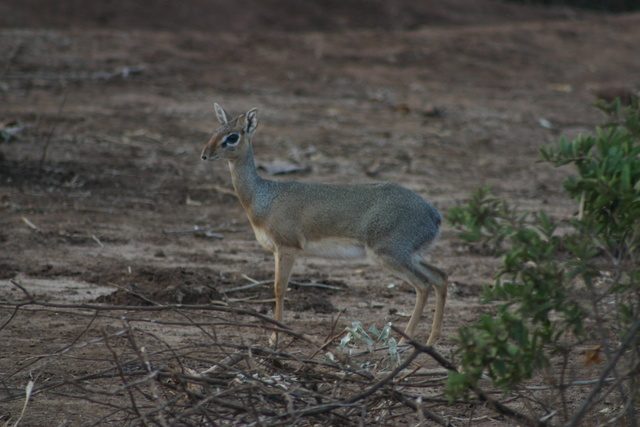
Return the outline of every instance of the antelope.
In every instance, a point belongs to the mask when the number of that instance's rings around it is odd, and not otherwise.
[[[216,116],[221,125],[214,133],[202,151],[201,158],[208,161],[226,160],[229,165],[233,186],[250,222],[258,242],[275,255],[275,307],[274,318],[282,323],[285,295],[294,262],[298,256],[318,256],[331,258],[356,259],[369,258],[395,276],[411,284],[416,292],[416,300],[411,317],[405,329],[405,335],[414,339],[416,327],[426,304],[430,287],[435,289],[436,305],[432,328],[426,345],[434,345],[441,335],[444,309],[447,293],[447,273],[426,262],[422,254],[436,241],[440,233],[441,215],[435,207],[416,193],[400,185],[389,182],[355,184],[349,183],[315,183],[290,180],[271,180],[261,177],[256,170],[252,142],[258,123],[256,107],[233,119],[220,105],[215,104]],[[277,342],[277,334],[273,333],[270,340],[274,346]]]

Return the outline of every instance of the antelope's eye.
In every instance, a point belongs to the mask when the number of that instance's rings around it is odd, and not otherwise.
[[[225,138],[225,142],[230,143],[228,144],[233,144],[237,143],[239,139],[239,135],[236,133],[232,133]]]

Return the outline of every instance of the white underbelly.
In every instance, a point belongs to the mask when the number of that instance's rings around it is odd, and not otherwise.
[[[367,256],[364,244],[354,239],[332,237],[314,241],[307,241],[301,255],[328,258],[361,259]]]
[[[303,249],[298,253],[303,256],[307,256],[329,258],[354,259],[362,259],[367,257],[367,253],[364,244],[355,239],[336,237],[329,237],[318,240],[299,242]],[[253,227],[255,235],[258,242],[267,250],[274,252],[278,249],[276,244],[266,232],[261,227]]]
[[[275,253],[276,249],[276,245],[262,228],[257,227],[253,227],[254,233],[257,240],[264,248]]]

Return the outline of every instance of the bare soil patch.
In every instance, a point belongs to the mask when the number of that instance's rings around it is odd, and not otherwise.
[[[294,2],[278,1],[206,6],[204,2],[156,2],[139,15],[143,2],[126,2],[127,8],[55,2],[7,2],[0,7],[0,235],[0,332],[1,420],[13,423],[21,416],[26,384],[69,383],[55,392],[33,395],[21,425],[92,425],[109,422],[140,423],[139,415],[116,411],[129,396],[115,393],[96,403],[87,382],[101,371],[102,390],[117,390],[117,374],[108,379],[109,369],[130,367],[143,346],[168,368],[181,359],[191,369],[204,369],[234,350],[230,347],[195,350],[202,342],[266,347],[271,325],[259,316],[271,316],[273,295],[269,283],[238,291],[234,288],[273,278],[273,257],[259,247],[239,203],[233,195],[226,165],[203,163],[198,156],[215,124],[214,101],[236,114],[258,106],[261,122],[254,141],[257,160],[264,172],[293,164],[294,171],[280,179],[344,182],[395,181],[419,192],[445,213],[480,185],[491,185],[495,192],[528,209],[544,208],[557,217],[571,216],[576,206],[564,196],[561,183],[568,172],[536,164],[538,147],[592,129],[602,117],[589,105],[599,96],[637,91],[640,86],[640,15],[609,16],[564,9],[531,7],[494,1],[429,2],[428,8],[408,2],[374,2],[371,11],[355,2]],[[293,280],[302,283],[322,283],[333,288],[291,285],[284,323],[320,342],[356,322],[381,328],[388,322],[403,327],[414,302],[413,290],[367,264],[308,259],[296,264]],[[452,352],[456,330],[477,320],[488,309],[479,298],[482,285],[491,283],[498,261],[470,251],[447,223],[429,259],[450,274],[452,288],[446,311],[444,336],[436,347],[443,355]],[[488,410],[445,405],[437,388],[426,392],[442,417],[476,425],[517,425]],[[405,407],[381,409],[368,423],[415,425],[420,416]],[[257,314],[221,313],[204,309],[167,310],[167,304],[227,307]],[[55,306],[85,304],[132,308],[121,313]],[[35,300],[53,305],[15,307],[30,298],[10,281],[19,282]],[[432,311],[430,304],[419,337],[427,339]],[[440,368],[424,354],[414,362],[427,369]],[[296,340],[291,348],[314,354],[311,344]],[[230,416],[219,423],[254,423]],[[527,412],[526,402],[515,402],[517,409]],[[589,375],[577,365],[575,377]],[[336,419],[315,419],[319,423],[337,423]]]

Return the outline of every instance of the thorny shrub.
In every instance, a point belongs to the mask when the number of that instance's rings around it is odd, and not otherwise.
[[[505,392],[513,391],[527,379],[556,372],[549,368],[552,357],[563,355],[566,366],[569,352],[585,349],[585,364],[598,363],[599,375],[584,401],[573,408],[566,404],[564,378],[550,378],[551,383],[559,387],[558,407],[543,409],[548,413],[558,412],[569,425],[577,425],[590,411],[594,411],[600,399],[614,392],[618,398],[615,416],[635,426],[640,397],[640,271],[639,259],[640,229],[640,106],[636,97],[628,106],[618,101],[596,104],[607,116],[607,121],[592,135],[583,135],[572,141],[562,138],[558,144],[540,150],[542,160],[555,166],[572,165],[576,172],[563,183],[566,191],[577,203],[577,215],[569,219],[555,219],[544,211],[526,212],[514,208],[506,201],[492,196],[487,188],[479,189],[466,203],[451,209],[450,219],[460,230],[460,237],[502,259],[502,266],[495,276],[495,283],[483,291],[486,300],[497,302],[495,314],[483,316],[477,324],[459,330],[457,338],[462,369],[459,373],[451,372],[446,387],[451,400],[463,397],[485,376]]]

